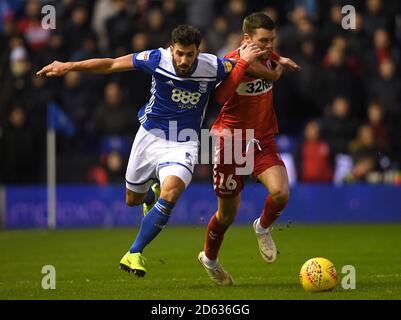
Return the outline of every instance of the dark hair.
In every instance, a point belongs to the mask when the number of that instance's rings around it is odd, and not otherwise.
[[[178,43],[182,45],[187,46],[193,44],[195,44],[197,48],[199,48],[201,41],[202,36],[201,35],[200,31],[194,27],[189,25],[183,24],[175,28],[172,32],[172,44],[174,44]]]
[[[257,12],[249,15],[244,19],[243,26],[243,32],[251,35],[254,33],[255,29],[261,28],[269,30],[273,30],[275,28],[275,24],[271,18],[262,12]]]

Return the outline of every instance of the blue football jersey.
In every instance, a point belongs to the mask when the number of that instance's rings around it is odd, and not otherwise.
[[[173,64],[171,50],[169,49],[160,48],[133,54],[133,64],[135,69],[143,71],[152,75],[151,94],[149,102],[141,108],[138,114],[139,121],[146,130],[154,132],[158,130],[162,131],[167,139],[173,140],[178,139],[170,135],[169,127],[179,133],[185,129],[191,129],[198,134],[202,124],[209,98],[218,83],[225,79],[234,66],[230,60],[222,59],[210,54],[200,53],[192,69],[188,76],[184,78],[177,75]],[[184,141],[193,139],[186,138]]]

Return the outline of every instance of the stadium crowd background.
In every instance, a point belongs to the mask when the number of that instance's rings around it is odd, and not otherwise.
[[[181,23],[189,23],[201,29],[204,39],[201,50],[222,56],[239,45],[242,37],[242,19],[252,11],[264,11],[276,21],[278,33],[278,52],[295,60],[302,68],[301,73],[287,73],[274,85],[274,100],[280,128],[279,144],[284,154],[290,159],[292,180],[303,182],[372,182],[401,183],[398,172],[401,164],[401,91],[400,66],[401,30],[401,2],[394,0],[339,1],[315,0],[263,1],[223,0],[136,0],[40,1],[0,0],[0,184],[21,184],[44,183],[46,179],[46,149],[47,105],[48,101],[56,101],[75,124],[76,132],[72,137],[58,135],[58,183],[123,183],[130,147],[139,125],[135,115],[149,97],[150,76],[137,71],[108,75],[70,73],[62,78],[42,78],[34,75],[40,68],[54,60],[73,61],[97,57],[115,57],[130,53],[168,45],[172,28]],[[57,17],[55,30],[41,29],[41,7],[46,4],[55,5]],[[341,7],[349,4],[356,8],[356,30],[343,30]],[[211,179],[211,167],[206,165],[198,165],[194,180]],[[204,127],[209,128],[219,111],[211,100]]]

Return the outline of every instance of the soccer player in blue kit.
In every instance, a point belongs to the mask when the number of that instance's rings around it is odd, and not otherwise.
[[[131,54],[114,59],[108,58],[86,60],[78,62],[62,62],[56,61],[40,70],[36,75],[61,76],[70,71],[85,71],[105,73],[139,70],[152,75],[151,94],[149,102],[139,110],[138,117],[141,125],[134,140],[126,172],[126,202],[129,207],[144,204],[144,217],[134,243],[120,261],[120,268],[141,277],[146,274],[145,259],[142,253],[144,249],[160,232],[165,226],[180,195],[190,183],[198,154],[198,136],[208,101],[217,84],[224,80],[223,85],[229,84],[233,91],[237,85],[230,83],[229,73],[244,74],[248,66],[265,53],[254,44],[243,45],[241,53],[241,59],[237,61],[222,59],[210,54],[200,53],[201,33],[195,28],[188,25],[181,25],[173,30],[171,45],[168,49],[162,48]],[[155,185],[156,180],[160,182],[160,189]],[[226,101],[218,101],[221,105]]]

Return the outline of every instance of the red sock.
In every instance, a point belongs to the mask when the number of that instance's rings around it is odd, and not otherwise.
[[[276,219],[280,216],[281,211],[285,208],[286,204],[287,203],[281,204],[276,203],[270,195],[269,195],[266,200],[264,205],[264,209],[261,214],[260,217],[260,224],[263,228],[267,228],[271,226]]]
[[[210,220],[207,228],[204,249],[207,257],[212,260],[216,260],[220,248],[226,231],[228,227],[219,222],[215,214]]]

